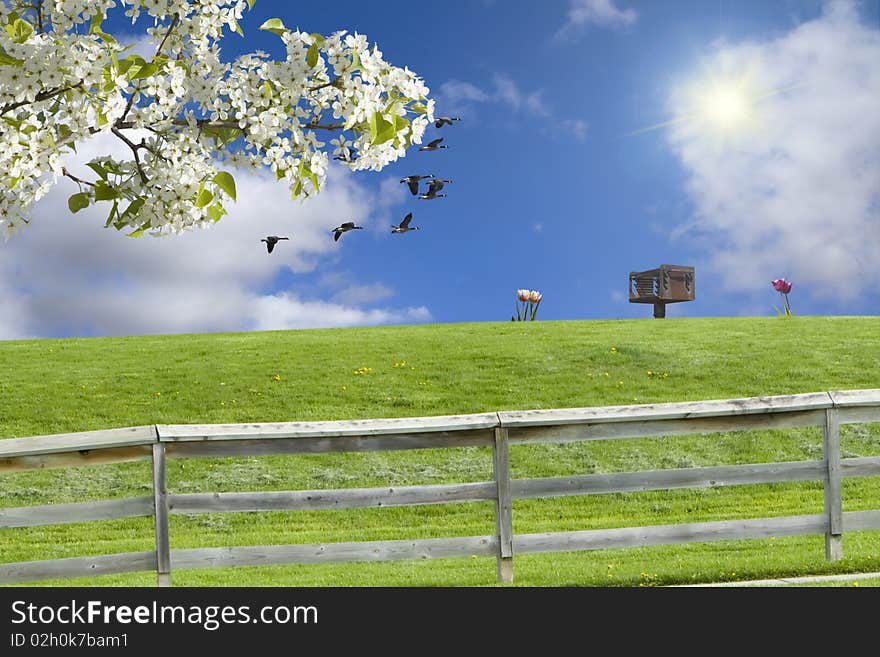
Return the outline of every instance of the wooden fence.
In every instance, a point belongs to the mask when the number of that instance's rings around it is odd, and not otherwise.
[[[785,536],[824,534],[827,559],[841,559],[843,531],[880,529],[880,510],[842,512],[842,478],[880,475],[880,457],[840,458],[840,425],[880,421],[880,388],[738,399],[644,405],[507,412],[413,418],[223,425],[156,425],[68,434],[0,440],[0,473],[152,459],[153,495],[126,499],[0,509],[0,529],[147,516],[155,517],[155,551],[0,564],[0,582],[11,583],[139,571],[156,571],[159,586],[170,586],[172,570],[240,566],[368,561],[495,555],[499,582],[513,581],[513,555]],[[493,454],[494,481],[454,484],[331,490],[226,493],[168,494],[166,483],[166,461],[170,458],[247,456],[459,447],[490,446]],[[169,514],[332,509],[486,501],[495,501],[495,535],[422,539],[186,549],[169,549]],[[825,485],[823,514],[534,534],[513,534],[512,503],[514,499],[802,481],[821,481]],[[510,479],[509,449],[515,444],[636,438],[765,429],[783,429],[816,425],[823,428],[823,459],[812,461],[719,466],[530,479]]]

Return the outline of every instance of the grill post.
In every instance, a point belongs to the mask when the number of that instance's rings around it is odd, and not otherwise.
[[[680,302],[691,301],[695,299],[695,285],[694,268],[690,266],[684,266],[664,264],[655,269],[629,273],[629,303],[638,303],[653,304],[653,318],[662,319],[666,317],[666,304]]]

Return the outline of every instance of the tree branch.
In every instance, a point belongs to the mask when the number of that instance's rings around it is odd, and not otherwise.
[[[170,25],[158,47],[154,56],[154,59],[159,56],[167,40],[175,28],[178,24],[180,20],[179,14],[175,13]],[[136,87],[130,96],[124,111],[120,118],[116,123],[117,126],[122,123],[130,111],[134,103],[135,98],[139,93],[141,81],[139,80]]]
[[[171,34],[174,29],[180,21],[180,17],[178,13],[175,13],[167,31],[165,35],[159,45],[154,56],[154,60],[160,54],[167,40]]]
[[[62,168],[63,175],[69,178],[75,182],[81,185],[87,185],[92,187],[96,187],[94,183],[81,179],[74,175],[69,172],[66,168]]]
[[[43,0],[36,0],[35,7],[37,19],[38,29],[40,34],[44,34],[44,26],[43,21],[42,10]]]
[[[116,126],[110,129],[115,135],[127,145],[129,146],[132,151],[137,169],[141,180],[144,185],[148,184],[149,180],[144,171],[142,165],[138,152],[139,148],[150,149],[145,143],[136,144],[126,137]]]
[[[216,128],[230,128],[244,131],[237,121],[215,121],[208,119],[197,119],[195,125],[200,129],[213,127]],[[309,129],[338,130],[344,128],[345,124],[344,122],[322,124],[313,121],[302,125],[302,127]],[[133,122],[129,122],[117,121],[114,126],[120,129],[131,129],[137,127]],[[175,126],[188,127],[191,125],[184,119],[175,119],[170,122]]]
[[[0,116],[8,112],[30,104],[33,102],[39,102],[50,99],[73,89],[81,88],[83,83],[81,82],[64,87],[59,87],[54,89],[46,90],[37,93],[33,101],[20,101],[3,106],[0,110]]]
[[[325,83],[319,85],[313,86],[308,88],[308,91],[313,92],[327,87],[332,86],[339,88],[343,87],[342,86],[342,80],[341,75]]]

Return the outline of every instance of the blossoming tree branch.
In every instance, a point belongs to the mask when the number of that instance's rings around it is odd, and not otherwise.
[[[419,143],[434,113],[425,83],[412,71],[390,65],[365,36],[342,31],[326,36],[289,29],[279,18],[268,20],[259,28],[277,35],[286,57],[278,61],[260,50],[224,63],[219,42],[232,31],[243,35],[239,22],[256,0],[0,0],[0,202],[0,226],[6,239],[29,221],[33,204],[64,177],[73,188],[67,204],[74,213],[101,202],[108,212],[106,225],[133,235],[174,233],[219,221],[237,195],[233,172],[239,167],[268,168],[289,186],[293,199],[319,194],[331,155],[353,170],[379,170],[403,155],[412,143]],[[134,25],[140,18],[149,21],[150,57],[133,54],[103,27],[109,11],[123,11]],[[97,134],[110,135],[122,145],[125,157],[100,156],[87,163],[89,175],[67,170],[64,157]]]

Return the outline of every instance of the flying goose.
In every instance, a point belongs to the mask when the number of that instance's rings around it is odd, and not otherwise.
[[[448,145],[439,145],[443,141],[442,137],[433,140],[426,145],[419,148],[419,151],[430,151],[437,150],[443,148],[448,148]]]
[[[437,117],[434,123],[435,127],[439,129],[445,125],[452,125],[452,121],[458,121],[462,120],[458,117],[450,117],[445,116],[441,117]]]
[[[418,198],[423,199],[429,200],[448,196],[445,194],[437,194],[433,188],[429,188],[429,192],[419,195]]]
[[[356,226],[354,222],[345,222],[340,225],[332,230],[334,237],[334,241],[338,241],[341,235],[345,232],[356,229],[363,229],[363,226]]]
[[[419,186],[418,184],[420,180],[428,178],[434,178],[434,174],[430,174],[426,175],[411,175],[401,179],[399,183],[407,183],[412,195],[418,195]]]
[[[282,237],[271,235],[259,240],[262,242],[266,242],[267,248],[268,253],[272,253],[275,246],[280,240],[288,240],[290,237]]]
[[[435,195],[437,192],[441,191],[446,183],[451,183],[453,180],[446,180],[442,179],[432,178],[429,182],[429,188],[427,193],[430,195]]]
[[[412,218],[412,212],[410,212],[403,219],[398,226],[392,226],[392,234],[400,233],[404,233],[408,231],[414,230],[418,230],[419,227],[409,225]]]

